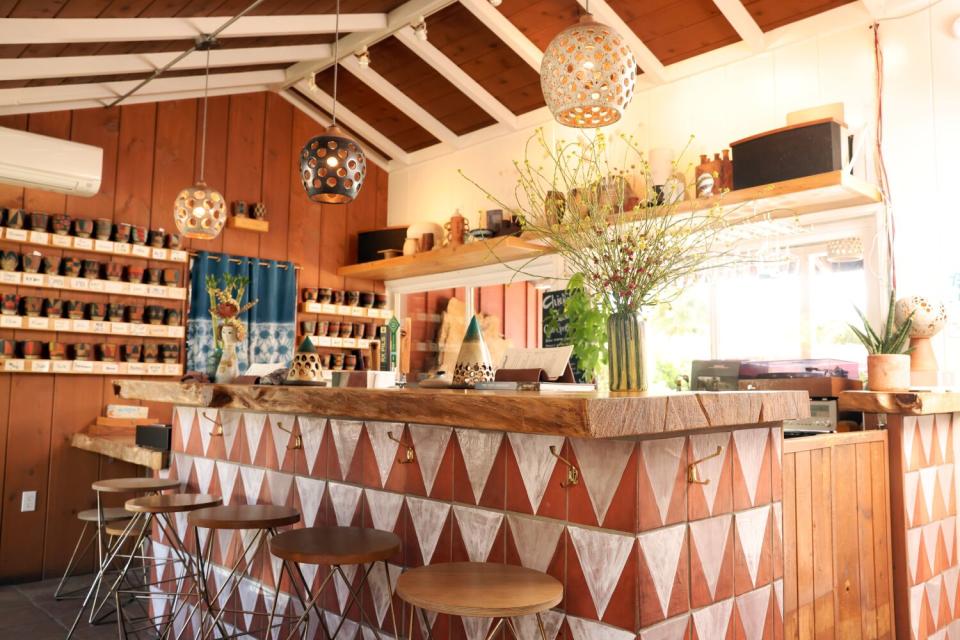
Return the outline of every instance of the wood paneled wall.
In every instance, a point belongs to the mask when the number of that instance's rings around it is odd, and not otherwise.
[[[891,556],[890,495],[886,430],[878,430],[785,440],[783,456],[784,636],[786,640],[817,640],[823,638],[850,640],[894,637]]]
[[[272,230],[267,235],[229,229],[212,242],[194,242],[191,248],[296,262],[300,267],[300,285],[375,289],[378,283],[354,279],[346,281],[335,274],[338,266],[355,260],[356,232],[386,225],[387,173],[372,163],[361,195],[350,206],[322,207],[308,201],[300,186],[296,164],[300,146],[320,130],[320,126],[275,94],[256,93],[210,99],[205,180],[222,191],[227,200],[265,201]],[[69,448],[69,435],[88,426],[113,398],[111,380],[105,377],[1,374],[0,387],[0,583],[55,576],[63,570],[80,529],[75,512],[95,505],[89,483],[100,477],[136,474],[134,466],[100,460],[94,455]],[[195,181],[200,157],[201,101],[189,100],[0,118],[0,125],[100,146],[105,150],[102,190],[92,198],[79,198],[0,185],[0,206],[95,218],[100,217],[172,229],[172,205],[179,190]],[[20,495],[26,490],[38,490],[37,511],[20,513]],[[151,415],[169,422],[170,408],[154,407]]]

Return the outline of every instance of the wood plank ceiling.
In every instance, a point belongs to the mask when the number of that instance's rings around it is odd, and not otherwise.
[[[523,115],[540,113],[544,106],[537,69],[545,47],[559,31],[577,22],[587,0],[504,0],[497,9],[480,0],[342,0],[343,13],[382,16],[382,24],[402,13],[404,23],[342,34],[346,68],[341,68],[338,95],[349,116],[341,119],[345,128],[362,131],[383,157],[404,161],[433,146],[456,147],[464,138],[521,126]],[[742,0],[731,17],[729,0],[590,0],[619,22],[614,28],[631,30],[634,45],[649,49],[646,62],[661,81],[670,65],[768,32],[857,0]],[[87,42],[79,36],[0,44],[0,113],[86,106],[74,102],[90,87],[138,80],[149,73],[123,64],[129,58],[183,51],[193,44],[182,35],[165,39],[138,38],[135,33],[111,42]],[[333,14],[336,0],[266,0],[249,15],[288,17],[287,28],[220,38],[223,60],[210,73],[222,77],[221,93],[229,93],[233,76],[248,90],[259,82],[279,90],[288,85],[301,106],[309,101],[321,119],[327,118],[334,84],[330,53],[316,56],[316,64],[282,57],[265,60],[244,51],[290,51],[329,52],[323,47],[335,39],[327,28],[308,33],[295,27],[306,16],[317,18]],[[74,20],[87,19],[227,18],[243,10],[251,0],[0,0],[0,29],[6,19]],[[410,29],[413,4],[426,15],[427,39],[420,42]],[[197,63],[165,74],[174,87],[178,77],[186,82],[204,72]],[[369,70],[357,63],[355,42],[369,45]],[[111,72],[77,71],[78,60],[95,66],[110,60]],[[56,59],[70,57],[61,74],[49,70]],[[32,78],[26,71],[34,63],[47,69]],[[12,76],[4,77],[4,69],[20,70]],[[40,88],[54,88],[57,93],[39,93]],[[174,91],[155,99],[174,99]]]

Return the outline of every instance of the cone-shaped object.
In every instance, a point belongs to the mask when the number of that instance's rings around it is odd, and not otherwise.
[[[472,388],[477,382],[492,382],[494,378],[494,369],[489,351],[484,341],[477,318],[474,316],[471,320],[462,344],[454,370],[452,382],[453,387],[467,387]]]
[[[287,376],[287,383],[312,384],[317,384],[321,382],[321,367],[320,360],[315,347],[309,337],[304,337],[295,355]]]

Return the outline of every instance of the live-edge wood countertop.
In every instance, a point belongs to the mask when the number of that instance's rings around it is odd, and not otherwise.
[[[960,412],[960,391],[925,391],[882,392],[860,391],[845,391],[840,394],[838,403],[840,411],[848,411],[879,414],[921,415]]]
[[[804,391],[764,391],[698,392],[667,394],[642,394],[495,392],[409,388],[403,389],[378,389],[202,384],[126,379],[114,382],[119,396],[129,400],[144,400],[178,405],[276,413],[317,415],[333,418],[429,424],[514,432],[555,434],[576,437],[603,438],[638,436],[729,427],[743,427],[809,416],[809,398]]]

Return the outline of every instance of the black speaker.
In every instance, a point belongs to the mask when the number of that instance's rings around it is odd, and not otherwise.
[[[834,171],[843,169],[844,144],[842,126],[834,120],[821,120],[787,127],[747,138],[731,144],[733,155],[733,189],[736,190]]]
[[[150,425],[137,425],[135,433],[135,443],[139,446],[168,453],[171,449],[172,437],[172,425],[160,424],[152,424]]]
[[[402,227],[394,227],[358,233],[358,263],[370,262],[384,258],[379,251],[391,249],[402,251],[407,232],[407,226]]]

